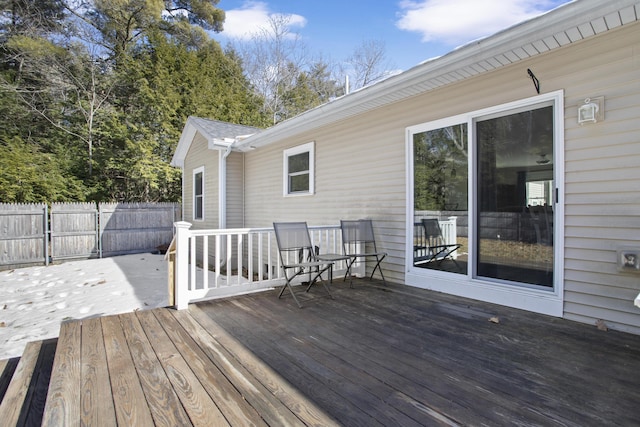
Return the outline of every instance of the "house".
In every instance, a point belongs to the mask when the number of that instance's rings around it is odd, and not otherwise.
[[[423,63],[403,73],[320,106],[265,130],[231,126],[221,130],[216,122],[193,117],[188,119],[172,163],[183,170],[183,218],[197,228],[270,227],[273,221],[306,220],[310,225],[335,224],[341,219],[373,218],[379,247],[389,253],[383,264],[386,280],[587,323],[604,322],[609,328],[640,334],[640,310],[632,303],[640,291],[640,28],[640,3],[632,0],[579,0]],[[416,233],[423,218],[437,218],[444,228],[454,226],[460,246],[455,259],[440,263],[424,262],[416,250]]]
[[[187,219],[193,222],[199,228],[213,228],[244,227],[243,216],[244,173],[243,154],[232,147],[247,137],[261,131],[257,128],[189,116],[172,160],[172,165],[182,168],[182,189],[183,211],[188,213]],[[231,213],[228,217],[227,212]]]

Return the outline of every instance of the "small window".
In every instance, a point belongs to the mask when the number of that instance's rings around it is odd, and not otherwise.
[[[193,220],[204,220],[204,167],[200,167],[193,170]]]
[[[283,187],[285,196],[294,195],[308,195],[314,193],[314,143],[310,142],[284,151],[284,176]]]

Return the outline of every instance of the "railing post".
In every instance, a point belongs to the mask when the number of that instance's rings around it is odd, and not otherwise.
[[[176,273],[174,294],[175,296],[175,308],[179,310],[188,308],[189,299],[188,295],[189,287],[189,240],[191,223],[181,221],[175,223],[176,235],[176,258],[175,275]]]
[[[457,244],[457,216],[450,216],[448,218],[451,223],[450,232],[450,240],[447,244]],[[458,250],[453,252],[455,253],[451,254],[453,259],[457,259]]]

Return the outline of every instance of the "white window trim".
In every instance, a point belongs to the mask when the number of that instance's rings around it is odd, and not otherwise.
[[[554,287],[553,291],[516,287],[487,281],[473,277],[472,267],[475,262],[475,254],[470,251],[469,262],[470,270],[464,275],[414,268],[412,264],[413,245],[409,238],[406,242],[405,257],[405,284],[446,293],[559,317],[563,316],[564,292],[564,91],[560,90],[545,94],[455,116],[407,127],[405,132],[406,142],[406,210],[406,225],[407,235],[412,235],[413,226],[414,192],[413,149],[412,134],[463,122],[468,123],[469,152],[469,177],[475,176],[476,148],[474,124],[476,120],[492,115],[501,115],[520,108],[524,109],[546,102],[554,102],[554,180],[558,195],[558,202],[555,207],[556,214],[554,226],[554,254],[556,262],[554,266]],[[469,207],[469,218],[475,218],[477,208],[474,200]],[[475,198],[474,181],[469,179],[469,196]],[[469,221],[469,237],[474,236],[475,221]],[[470,247],[475,246],[475,242],[470,239]]]
[[[315,146],[314,141],[304,144],[284,150],[283,155],[283,197],[289,197],[307,196],[315,194]],[[288,157],[299,154],[309,152],[309,187],[308,191],[289,193]]]
[[[205,219],[205,170],[204,166],[193,169],[192,176],[192,217],[193,221],[204,221]],[[196,193],[195,195],[196,187],[195,182],[197,173],[202,173],[202,196],[201,194],[202,202],[202,218],[196,218]]]

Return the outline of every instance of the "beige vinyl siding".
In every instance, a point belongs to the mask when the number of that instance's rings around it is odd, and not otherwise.
[[[303,220],[312,225],[339,224],[340,219],[372,218],[383,249],[390,253],[384,268],[401,273],[404,260],[403,246],[404,224],[405,207],[403,130],[398,134],[396,128],[373,121],[374,125],[327,130],[298,138],[283,144],[275,144],[246,154],[246,226],[262,227],[270,226],[273,221]],[[283,197],[283,150],[315,140],[315,194]],[[390,280],[403,281],[403,274],[391,273]],[[371,138],[371,131],[375,132],[375,138]],[[368,147],[365,151],[360,147]]]
[[[244,228],[244,217],[243,213],[244,205],[244,178],[243,169],[244,163],[243,161],[244,153],[233,152],[226,158],[227,166],[227,185],[226,192],[227,214],[227,228]]]
[[[338,224],[340,219],[372,218],[374,225],[380,249],[390,253],[383,263],[386,278],[403,284],[405,271],[406,171],[406,127],[535,95],[529,80],[521,79],[522,66],[501,70],[482,78],[445,88],[332,125],[314,132],[246,153],[246,220],[248,226],[268,226],[272,220],[307,220],[311,225]],[[316,141],[316,194],[312,196],[282,197],[282,150],[310,141]],[[500,92],[494,89],[502,84]]]
[[[246,226],[270,226],[272,221],[305,220],[313,225],[338,223],[339,219],[372,217],[382,249],[390,253],[383,266],[389,280],[400,282],[404,280],[406,193],[405,128],[409,126],[535,96],[535,88],[526,71],[529,67],[540,80],[542,93],[565,90],[565,201],[565,255],[564,263],[565,317],[589,323],[601,318],[612,328],[640,333],[640,312],[631,302],[640,289],[640,275],[620,274],[616,268],[616,249],[621,245],[640,246],[640,88],[640,44],[631,42],[640,40],[640,23],[622,27],[606,34],[550,52],[384,108],[246,153]],[[316,192],[313,196],[282,197],[283,150],[315,140],[316,175]],[[577,123],[577,108],[586,97],[605,96],[605,121],[580,127]]]
[[[209,150],[206,138],[198,132],[193,141],[185,158],[184,167],[184,196],[183,205],[184,215],[183,217],[185,221],[192,223],[192,229],[199,229],[218,228],[218,207],[219,203],[218,198],[218,161],[220,153],[214,150]],[[204,220],[193,220],[193,170],[204,166]]]
[[[640,274],[623,274],[617,271],[616,249],[621,246],[640,247],[640,120],[640,48],[630,40],[640,40],[640,24],[634,24],[592,41],[583,43],[567,57],[573,71],[562,79],[566,85],[565,178],[565,318],[590,323],[602,318],[612,328],[640,334],[640,310],[633,306],[633,299],[640,291]],[[605,120],[599,123],[581,126],[577,125],[577,107],[588,97],[605,96]]]
[[[614,328],[640,334],[640,313],[631,300],[640,292],[640,276],[636,274],[620,274],[616,267],[616,248],[627,245],[640,248],[640,115],[640,62],[638,44],[629,41],[640,40],[640,24],[634,24],[598,40],[581,44],[582,49],[566,59],[573,61],[574,72],[565,77],[567,88],[566,137],[565,264],[565,317],[589,323],[601,319]],[[576,125],[576,110],[586,97],[605,95],[605,120],[600,123],[582,126]]]

